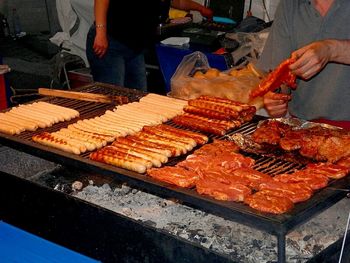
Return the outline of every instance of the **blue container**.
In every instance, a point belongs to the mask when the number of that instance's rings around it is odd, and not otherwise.
[[[20,263],[24,262],[29,263],[52,263],[54,262],[59,263],[63,262],[68,263],[95,263],[100,262],[63,247],[55,244],[31,234],[4,222],[0,222],[0,262],[5,263]]]
[[[166,93],[170,92],[171,88],[170,81],[178,66],[181,62],[184,56],[191,54],[195,51],[189,48],[182,48],[160,44],[156,45],[156,51],[160,68],[165,82],[166,88]],[[227,64],[223,55],[218,55],[210,53],[204,53],[208,60],[210,67],[219,69],[221,71],[229,69],[228,68]]]

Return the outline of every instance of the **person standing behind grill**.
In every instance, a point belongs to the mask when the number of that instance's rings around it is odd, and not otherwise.
[[[347,26],[350,22],[350,0],[301,0],[295,1],[281,0],[277,9],[270,33],[258,63],[258,67],[268,70],[275,68],[280,62],[289,57],[295,58],[296,62],[289,67],[298,77],[298,88],[291,93],[292,99],[288,102],[291,97],[272,93],[267,94],[264,99],[265,107],[271,117],[283,117],[288,111],[294,116],[308,120],[317,120],[350,128],[350,110],[349,106],[350,98],[350,31]]]
[[[213,14],[211,10],[191,0],[173,0],[169,4],[170,0],[142,0],[137,2],[128,0],[124,1],[108,0],[94,0],[95,24],[89,29],[87,40],[87,55],[90,65],[92,75],[95,81],[113,84],[130,88],[146,91],[147,87],[147,83],[144,56],[144,50],[155,42],[157,28],[166,1],[169,1],[167,6],[187,11],[192,10],[197,10],[204,16],[211,18]]]

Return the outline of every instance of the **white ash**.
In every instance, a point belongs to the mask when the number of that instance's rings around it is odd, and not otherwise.
[[[263,232],[196,209],[137,190],[124,185],[120,188],[112,189],[107,183],[100,187],[89,185],[80,192],[73,193],[75,196],[133,219],[138,220],[157,228],[210,249],[216,252],[243,262],[268,262],[275,261],[277,257],[277,241],[275,237]],[[287,262],[305,262],[325,248],[336,241],[343,235],[350,205],[350,200],[344,199],[287,235]]]
[[[74,181],[72,184],[72,190],[74,191],[78,191],[82,189],[83,187],[83,183],[79,181]]]
[[[45,160],[25,153],[20,151],[15,150],[11,148],[5,147],[0,145],[0,171],[1,171],[23,178],[31,179],[32,178],[37,177],[37,178],[44,174],[47,174],[61,167],[58,164],[51,162]]]

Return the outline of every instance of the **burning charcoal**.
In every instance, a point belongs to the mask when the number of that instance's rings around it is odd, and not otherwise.
[[[159,206],[164,207],[168,206],[167,205],[167,204],[164,199],[164,202],[162,199],[159,203]]]
[[[132,214],[132,210],[133,209],[129,208],[126,207],[122,209],[122,213],[127,216],[131,216]]]
[[[165,200],[161,200],[157,203],[159,203],[159,206],[163,207],[172,206],[170,205],[175,205],[175,202],[173,200],[169,200],[163,199]]]
[[[85,192],[86,196],[93,195],[97,195],[97,188],[91,185],[89,185],[82,190]]]
[[[74,181],[72,184],[72,190],[75,191],[80,191],[83,187],[83,183],[79,181]]]
[[[131,188],[126,185],[122,185],[121,188],[115,188],[114,190],[114,194],[116,194],[118,196],[124,196],[128,194],[132,191],[132,188]]]
[[[103,184],[101,188],[104,190],[109,191],[111,191],[111,188],[109,184]]]
[[[231,231],[231,229],[229,227],[218,225],[215,224],[214,227],[215,230],[218,234],[220,236],[226,235],[230,233]]]
[[[262,243],[261,240],[253,240],[253,246],[257,247],[257,248],[261,247],[262,244],[260,243]]]
[[[322,245],[315,245],[313,248],[313,253],[316,255],[321,252],[324,248]]]
[[[58,183],[54,188],[54,189],[65,193],[70,194],[72,191],[71,187],[66,184],[64,184]]]
[[[157,224],[153,221],[149,220],[147,220],[143,222],[145,224],[152,227],[156,227]],[[140,221],[142,221],[141,219]]]
[[[111,195],[113,194],[111,189],[109,185],[108,184],[104,184],[103,186],[98,188],[98,192],[99,196],[103,199],[101,200],[106,200],[106,201],[110,200]]]
[[[306,235],[303,239],[305,241],[307,241],[313,237],[313,236],[311,233],[310,235]]]
[[[202,211],[148,194],[131,188],[126,185],[110,189],[109,185],[104,186],[105,189],[97,190],[103,187],[90,185],[73,194],[78,197],[139,221],[175,236],[187,239],[188,241],[232,258],[233,262],[273,262],[277,255],[275,249],[277,245],[276,239],[271,235],[224,219]],[[344,223],[347,217],[343,215],[348,211],[349,203],[347,199],[332,207],[332,213],[327,213],[303,225],[299,229],[288,234],[287,245],[289,262],[294,262],[294,259],[308,259],[314,255],[314,251],[319,251],[321,246],[336,241],[343,233],[343,224],[339,224],[339,220]]]

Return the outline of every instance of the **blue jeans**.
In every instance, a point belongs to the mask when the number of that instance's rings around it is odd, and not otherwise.
[[[90,64],[91,71],[94,81],[112,84],[124,87],[137,89],[143,91],[147,91],[147,83],[145,63],[143,52],[136,52],[109,36],[109,45],[106,54],[101,58],[100,58],[94,54],[93,47],[94,40],[96,33],[94,26],[92,26],[88,32],[86,48],[87,57]]]

